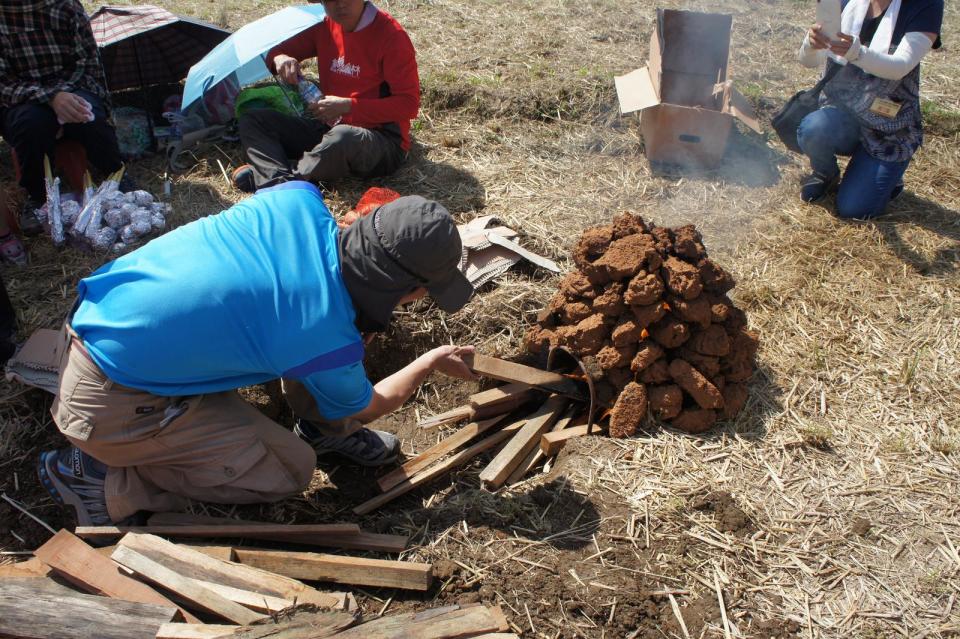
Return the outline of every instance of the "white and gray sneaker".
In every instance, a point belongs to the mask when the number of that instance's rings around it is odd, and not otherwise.
[[[363,428],[346,437],[335,437],[322,435],[318,429],[310,422],[298,419],[294,426],[294,433],[313,447],[318,457],[331,454],[340,455],[359,465],[371,467],[386,465],[395,462],[399,454],[399,439],[389,432]]]
[[[38,473],[41,484],[58,503],[71,506],[76,510],[77,526],[95,526],[110,525],[112,521],[107,510],[104,487],[107,466],[75,447],[41,453],[38,465]]]

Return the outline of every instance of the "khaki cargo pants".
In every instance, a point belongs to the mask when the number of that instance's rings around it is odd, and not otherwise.
[[[105,376],[67,325],[61,334],[59,389],[51,410],[56,425],[72,444],[109,467],[105,489],[108,512],[115,522],[142,510],[160,512],[183,510],[191,499],[226,504],[276,501],[301,492],[309,485],[317,460],[312,447],[287,429],[267,418],[233,391],[182,397],[163,397],[116,384]],[[317,417],[316,407],[304,386],[284,379],[284,393],[296,412],[309,419]],[[337,430],[331,427],[324,434],[345,435],[356,427]]]

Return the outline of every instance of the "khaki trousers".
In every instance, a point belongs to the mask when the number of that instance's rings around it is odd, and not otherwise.
[[[59,390],[51,410],[56,425],[72,444],[108,466],[105,489],[108,512],[115,522],[142,510],[158,512],[183,510],[191,499],[220,503],[254,503],[280,500],[303,491],[310,483],[317,459],[311,446],[246,403],[235,391],[183,397],[162,397],[111,382],[90,358],[79,340],[66,325],[62,336]],[[293,391],[307,392],[301,385]]]

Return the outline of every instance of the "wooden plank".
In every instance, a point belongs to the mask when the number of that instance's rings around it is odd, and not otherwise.
[[[316,553],[236,549],[235,554],[241,563],[294,578],[364,586],[400,588],[410,590],[427,590],[432,580],[432,564],[349,557]]]
[[[524,460],[515,468],[506,481],[507,485],[516,483],[520,481],[540,463],[545,457],[541,451],[539,446],[533,446]],[[568,414],[557,420],[555,424],[551,427],[550,431],[555,432],[567,428],[573,420],[573,414]]]
[[[240,589],[213,582],[200,580],[194,580],[199,585],[212,591],[227,599],[257,612],[270,613],[282,611],[294,605],[293,601],[272,596]]]
[[[205,611],[238,624],[249,624],[264,617],[263,616],[221,596],[211,590],[201,586],[197,582],[182,575],[123,545],[119,545],[111,556],[114,560],[128,568],[140,577],[169,591],[192,607]]]
[[[233,636],[239,627],[230,625],[202,624],[167,623],[161,626],[156,635],[156,639],[215,639]]]
[[[522,383],[510,383],[472,394],[469,398],[468,404],[475,406],[494,404],[502,401],[506,398],[521,394],[525,395],[529,397],[532,389],[528,384]]]
[[[476,436],[485,432],[505,419],[506,415],[502,415],[489,419],[470,423],[448,437],[409,460],[377,481],[380,490],[384,492],[407,480],[416,473],[467,442]]]
[[[46,577],[51,571],[49,567],[38,559],[33,557],[24,561],[4,564],[0,564],[0,577],[4,578],[9,577]]]
[[[407,480],[396,485],[388,491],[370,499],[354,508],[353,512],[358,515],[364,515],[372,511],[421,485],[429,482],[468,462],[478,455],[493,448],[515,434],[525,424],[526,420],[522,419],[485,438],[462,451],[449,457],[438,464],[417,473]]]
[[[555,455],[561,450],[569,440],[587,435],[587,424],[573,426],[562,430],[546,433],[541,437],[540,448],[544,455],[548,457]],[[592,434],[600,434],[606,431],[601,427],[594,425]]]
[[[318,536],[311,532],[303,533],[294,530],[293,532],[264,535],[257,535],[252,538],[267,540],[278,541],[307,546],[318,546],[348,550],[361,550],[377,552],[399,553],[405,550],[409,543],[409,537],[404,535],[395,535],[375,533],[364,531],[342,535],[326,535]],[[183,513],[158,513],[151,516],[147,523],[151,526],[170,525],[233,525],[262,526],[275,525],[268,522],[261,522]],[[230,561],[232,557],[232,548],[229,548],[231,555],[220,558]]]
[[[61,530],[34,552],[35,556],[50,567],[55,573],[86,592],[129,601],[176,607],[174,603],[149,586],[124,574],[119,566],[108,557],[101,554],[65,529]],[[181,613],[186,621],[193,623],[201,623],[198,619],[181,607]]]
[[[356,614],[341,612],[306,612],[299,609],[294,615],[280,619],[277,623],[272,623],[241,628],[233,636],[237,639],[320,639],[333,636],[356,623]]]
[[[200,544],[185,544],[179,543],[178,545],[223,561],[229,562],[234,560],[233,547],[227,546]]]
[[[538,445],[542,434],[549,428],[566,408],[569,399],[554,394],[532,415],[528,418],[526,423],[480,474],[481,484],[490,489],[496,489],[503,485],[512,472],[526,457],[533,448]]]
[[[152,535],[129,534],[122,539],[121,544],[188,578],[214,582],[240,589],[304,603],[310,603],[323,607],[342,607],[344,600],[343,594],[322,593],[294,579],[231,561],[225,561],[206,555],[200,550],[173,543]]]
[[[178,611],[175,607],[136,602],[78,593],[47,578],[5,578],[0,583],[0,636],[18,639],[44,639],[59,638],[82,639],[153,639],[161,625],[171,621]]]
[[[508,384],[472,395],[468,403],[437,415],[421,420],[418,425],[424,428],[453,423],[464,420],[482,420],[513,411],[529,401],[538,391],[525,384]]]
[[[508,630],[505,618],[499,607],[487,608],[481,605],[471,606],[453,606],[402,615],[380,618],[333,635],[337,639],[395,639],[402,638],[431,639],[455,639]]]
[[[504,360],[479,354],[475,354],[471,356],[465,356],[465,361],[472,370],[479,375],[509,382],[517,382],[546,389],[572,398],[582,400],[586,399],[586,394],[580,385],[571,379],[557,373],[543,370]]]
[[[217,538],[263,538],[270,535],[313,535],[319,538],[356,534],[361,531],[356,524],[327,524],[313,525],[307,524],[287,525],[267,523],[258,523],[254,525],[246,524],[202,525],[172,525],[133,527],[101,526],[77,527],[74,534],[85,539],[109,539],[122,536],[128,533],[148,534],[175,537]]]

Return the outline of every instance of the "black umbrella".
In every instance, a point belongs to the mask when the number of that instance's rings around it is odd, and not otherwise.
[[[129,6],[131,7],[104,6],[91,15],[90,23],[99,48],[108,88],[112,91],[166,84],[175,84],[184,79],[192,66],[230,35],[229,31],[202,21],[175,15],[164,9],[151,5]]]

